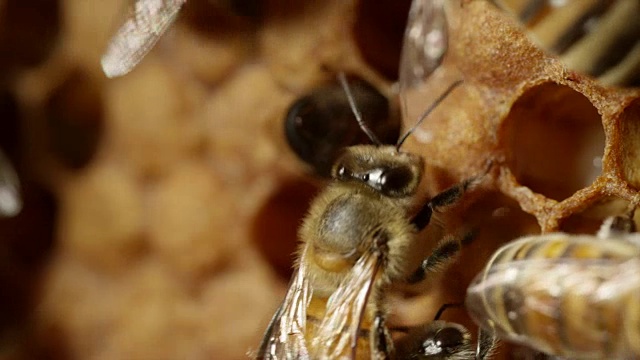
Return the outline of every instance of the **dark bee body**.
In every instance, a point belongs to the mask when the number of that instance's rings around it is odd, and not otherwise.
[[[640,258],[640,250],[636,235],[606,229],[608,222],[598,236],[557,233],[522,238],[500,248],[468,289],[466,305],[472,317],[481,327],[495,332],[497,336],[523,343],[537,350],[553,355],[575,358],[627,358],[640,355]]]
[[[559,56],[569,68],[588,74],[607,84],[626,86],[640,86],[640,23],[638,19],[640,12],[640,0],[569,0],[565,1],[539,0],[493,0],[498,6],[515,14],[529,31],[533,39],[550,52]]]
[[[322,85],[296,100],[289,109],[285,118],[285,134],[291,148],[302,160],[311,165],[317,174],[328,177],[332,166],[343,149],[349,146],[371,143],[370,139],[361,130],[355,121],[346,94],[340,84],[334,81]],[[372,85],[361,79],[351,79],[350,85],[354,99],[363,112],[362,116],[383,144],[394,144],[399,136],[400,125],[399,116],[394,115],[389,100]]]
[[[471,340],[471,335],[467,329],[461,325],[440,320],[436,320],[427,324],[411,328],[406,336],[398,341],[396,345],[397,353],[396,352],[397,359],[426,360],[468,360],[473,359],[478,360],[489,359],[493,354],[496,344],[496,340],[490,333],[480,333],[479,336],[478,344],[473,344]]]

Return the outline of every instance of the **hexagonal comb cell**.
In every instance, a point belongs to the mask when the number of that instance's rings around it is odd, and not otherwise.
[[[638,159],[640,158],[640,132],[640,100],[635,100],[621,114],[619,123],[620,127],[619,134],[621,138],[622,156],[622,174],[627,182],[636,189],[640,191],[640,163]]]
[[[317,188],[311,184],[303,181],[292,181],[282,184],[266,202],[255,216],[252,230],[256,247],[267,261],[273,270],[286,282],[291,276],[292,272],[294,255],[298,244],[298,227],[313,197],[317,192]],[[271,215],[275,213],[279,214],[275,218]]]
[[[353,32],[356,43],[362,56],[369,65],[387,78],[394,80],[398,78],[398,66],[401,48],[410,2],[406,0],[397,1],[382,1],[372,2],[362,1],[358,3]]]
[[[600,116],[597,110],[585,96],[568,87],[552,83],[546,83],[527,90],[514,104],[504,123],[504,137],[508,166],[520,184],[528,187],[533,191],[552,199],[560,201],[592,183],[600,174],[605,142],[605,138]]]
[[[232,32],[247,26],[251,23],[260,19],[263,5],[261,0],[241,0],[207,1],[197,0],[195,1],[189,1],[189,6],[185,6],[181,11],[181,18],[192,28],[201,33]]]
[[[573,234],[595,234],[601,226],[605,219],[613,214],[624,214],[629,208],[629,201],[614,197],[606,197],[599,200],[582,211],[574,213],[562,220],[560,227],[561,231]]]
[[[53,48],[60,29],[60,1],[38,0],[30,1],[29,4],[19,0],[9,0],[0,2],[0,48],[6,49],[0,61],[5,72],[3,76],[7,75],[7,67],[18,66],[35,66],[44,61]]]
[[[47,128],[51,149],[53,153],[61,163],[70,168],[75,169],[81,168],[88,164],[93,157],[98,147],[103,125],[103,109],[100,88],[92,79],[80,70],[71,72],[59,87],[54,90],[47,102],[46,107]]]

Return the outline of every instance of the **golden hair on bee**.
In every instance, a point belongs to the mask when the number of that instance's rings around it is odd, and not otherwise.
[[[417,232],[427,226],[433,212],[458,200],[474,180],[467,180],[435,196],[412,218],[410,211],[423,173],[424,161],[421,156],[400,151],[405,135],[396,146],[364,145],[348,147],[336,161],[331,173],[333,181],[314,199],[299,231],[300,247],[298,252],[297,269],[284,301],[268,328],[258,353],[258,359],[296,358],[343,359],[367,358],[372,355],[386,357],[393,356],[393,345],[389,332],[385,325],[386,307],[384,292],[391,283],[413,283],[422,281],[428,273],[438,270],[453,259],[460,249],[461,239],[453,237],[433,240],[435,249],[425,259],[422,253],[423,243],[416,241]],[[420,122],[462,82],[454,82],[421,117]],[[357,121],[366,133],[366,126],[354,108]],[[350,95],[345,77],[340,75],[346,91]]]
[[[394,344],[386,324],[387,307],[386,292],[391,284],[420,282],[433,272],[440,270],[455,258],[460,249],[463,236],[448,236],[417,241],[417,234],[429,224],[433,213],[455,203],[477,179],[469,179],[440,193],[427,202],[413,215],[413,208],[423,174],[424,160],[420,155],[400,151],[404,142],[433,110],[461,85],[462,81],[454,82],[441,94],[395,145],[383,145],[362,118],[343,73],[339,77],[357,123],[374,145],[347,146],[331,167],[332,180],[313,201],[299,231],[300,246],[295,271],[283,303],[274,315],[265,333],[256,359],[395,359]],[[425,52],[425,43],[432,34],[446,35],[446,21],[432,22],[433,16],[443,19],[444,13],[441,2],[415,0],[412,6],[405,36],[401,85],[412,84],[411,76],[426,76],[436,66],[444,52]],[[411,63],[411,59],[425,59],[431,56],[429,63]],[[443,353],[436,354],[442,359],[456,359]],[[421,332],[423,337],[433,336],[433,332]]]

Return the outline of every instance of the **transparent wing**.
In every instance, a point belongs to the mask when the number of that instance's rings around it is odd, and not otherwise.
[[[625,258],[586,259],[582,258],[532,259],[515,261],[495,265],[474,279],[467,291],[466,305],[471,317],[483,328],[496,332],[498,336],[520,342],[546,353],[563,356],[581,356],[605,349],[612,349],[609,340],[620,337],[611,332],[626,332],[624,323],[629,309],[634,309],[640,299],[640,258]],[[603,322],[614,325],[610,327],[602,326]]]
[[[403,115],[407,115],[407,101],[405,95],[407,90],[419,85],[439,66],[447,48],[448,41],[446,17],[443,6],[444,0],[413,0],[410,10],[404,37],[399,70],[399,81]]]
[[[270,323],[265,334],[256,357],[257,360],[267,359],[280,360],[301,360],[310,359],[309,353],[306,345],[305,338],[306,318],[307,310],[312,294],[312,290],[306,275],[307,271],[302,261],[292,280],[285,297],[284,301],[275,314]]]
[[[111,40],[101,60],[102,67],[106,76],[110,78],[124,75],[133,69],[151,49],[174,20],[185,0],[132,0],[127,9],[124,22],[119,28]]]
[[[336,359],[353,358],[353,352],[356,347],[358,335],[368,298],[380,266],[380,260],[378,251],[368,251],[363,254],[337,289],[328,300],[326,312],[313,341],[314,358],[323,359]]]
[[[2,151],[0,151],[0,216],[14,216],[19,213],[23,206],[20,194],[20,186],[18,177],[11,163]]]

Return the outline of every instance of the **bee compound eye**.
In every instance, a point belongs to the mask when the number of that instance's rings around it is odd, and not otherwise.
[[[464,341],[464,336],[460,330],[451,327],[447,327],[437,332],[433,340],[445,353],[448,349],[452,349],[463,345]]]
[[[378,182],[381,188],[387,193],[401,193],[409,187],[414,176],[409,168],[405,167],[398,167],[400,168],[386,169],[378,178]]]
[[[347,165],[341,164],[337,166],[336,167],[336,168],[334,176],[335,177],[341,180],[347,180],[354,177],[354,175],[351,171]]]
[[[384,172],[379,176],[378,180],[378,184],[380,187],[384,187],[388,181],[386,172]]]

